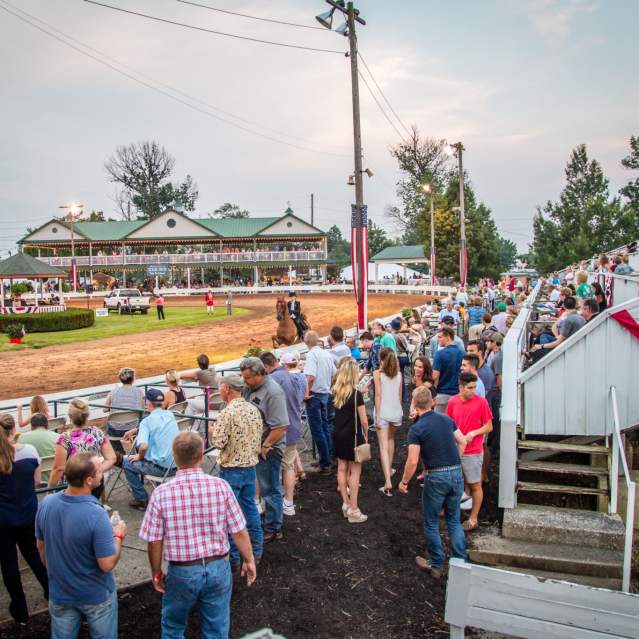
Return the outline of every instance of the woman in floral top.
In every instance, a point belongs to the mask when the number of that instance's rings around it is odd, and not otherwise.
[[[69,457],[81,452],[91,452],[103,458],[102,467],[103,472],[109,469],[115,464],[116,456],[111,444],[101,429],[95,426],[88,426],[87,422],[90,412],[88,404],[80,398],[75,398],[69,403],[68,415],[73,427],[60,435],[56,443],[56,449],[53,466],[49,480],[49,486],[55,486],[61,482],[66,462]],[[93,495],[99,499],[103,489],[103,484],[93,491]]]

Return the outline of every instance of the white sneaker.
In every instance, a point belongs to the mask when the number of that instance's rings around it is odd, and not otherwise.
[[[260,515],[264,514],[265,510],[264,504],[263,500],[260,499],[259,501],[257,500],[255,501],[258,512]]]
[[[472,509],[473,501],[471,496],[467,495],[464,493],[462,496],[460,505],[460,509],[465,511],[470,510]]]
[[[295,516],[296,512],[294,503],[290,503],[284,502],[283,505],[283,514],[289,516]]]
[[[355,510],[349,509],[348,514],[348,522],[352,524],[362,523],[367,522],[368,516],[362,513],[359,509]]]

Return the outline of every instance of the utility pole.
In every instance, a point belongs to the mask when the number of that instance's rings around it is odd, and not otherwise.
[[[359,82],[357,40],[355,24],[367,25],[359,15],[359,10],[354,8],[353,2],[344,3],[344,0],[326,0],[332,9],[315,17],[325,28],[332,29],[333,15],[337,11],[343,14],[347,22],[335,31],[348,37],[351,74],[353,119],[355,204],[351,205],[351,233],[353,282],[358,314],[357,324],[360,331],[367,329],[368,275],[368,243],[367,212],[363,197],[362,154],[359,91]],[[373,173],[367,170],[370,177]]]
[[[434,194],[431,190],[430,197],[430,229],[431,233],[430,248],[430,256],[431,278],[431,285],[434,286],[436,285],[436,279],[435,270],[436,266],[435,243],[435,236],[434,213]]]
[[[353,280],[356,285],[356,295],[358,314],[358,329],[362,331],[367,329],[368,277],[368,250],[367,213],[364,207],[361,130],[359,95],[359,82],[357,40],[355,25],[355,13],[353,3],[348,1],[347,8],[347,21],[350,55],[352,90],[355,190],[355,204],[352,214],[352,240],[355,244],[353,271]]]
[[[456,146],[458,158],[459,184],[460,218],[460,288],[464,289],[466,287],[467,273],[467,258],[468,260],[467,249],[465,218],[464,187],[463,159],[462,158],[464,147],[460,141]]]

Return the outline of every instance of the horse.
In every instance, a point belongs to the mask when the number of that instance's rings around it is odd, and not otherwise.
[[[289,313],[288,306],[283,296],[278,296],[276,304],[276,317],[278,321],[277,331],[275,335],[272,334],[273,348],[277,348],[281,346],[289,346],[295,343],[299,340],[297,328]]]

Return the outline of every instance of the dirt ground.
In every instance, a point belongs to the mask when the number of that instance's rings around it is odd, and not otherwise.
[[[275,295],[234,296],[234,306],[251,310],[248,316],[217,321],[209,326],[205,324],[126,336],[122,336],[48,347],[43,349],[0,353],[0,365],[4,371],[11,371],[11,377],[0,388],[0,400],[58,391],[84,388],[114,382],[121,367],[126,365],[134,368],[139,378],[156,375],[170,368],[181,370],[193,368],[198,353],[206,352],[214,364],[242,356],[253,338],[263,347],[271,347],[271,337],[276,328],[275,309]],[[310,294],[299,297],[303,308],[313,329],[325,334],[335,323],[346,328],[353,326],[356,319],[356,309],[353,294]],[[425,299],[417,295],[378,295],[369,296],[369,318],[390,315],[405,306],[414,306],[424,303]],[[171,305],[204,306],[201,298],[167,298],[166,313],[170,314]],[[101,300],[93,300],[93,307],[103,306]],[[87,302],[78,302],[78,306],[85,306]]]
[[[236,579],[231,608],[231,638],[236,639],[265,627],[288,639],[342,639],[365,638],[388,639],[445,639],[450,633],[444,618],[446,579],[436,580],[415,568],[414,557],[425,553],[420,500],[421,491],[414,478],[407,496],[395,492],[391,498],[384,496],[377,490],[383,483],[375,435],[371,439],[373,458],[363,469],[359,502],[362,511],[369,515],[369,521],[360,525],[349,525],[341,514],[335,476],[308,475],[308,479],[300,484],[296,496],[296,516],[284,518],[284,540],[268,545],[258,571],[258,579],[250,590]],[[161,598],[148,583],[119,593],[119,636],[134,639],[148,639],[160,636]],[[49,636],[49,614],[33,616],[27,628],[21,629],[11,626],[0,630],[0,639],[44,639]],[[395,465],[400,475],[406,456],[406,437],[408,426],[407,422],[398,432]],[[481,517],[481,526],[494,525],[496,517],[495,494],[489,490]],[[199,618],[192,612],[186,634],[187,639],[199,637]],[[443,538],[448,549],[446,529],[442,524]],[[83,628],[81,639],[89,637]]]

